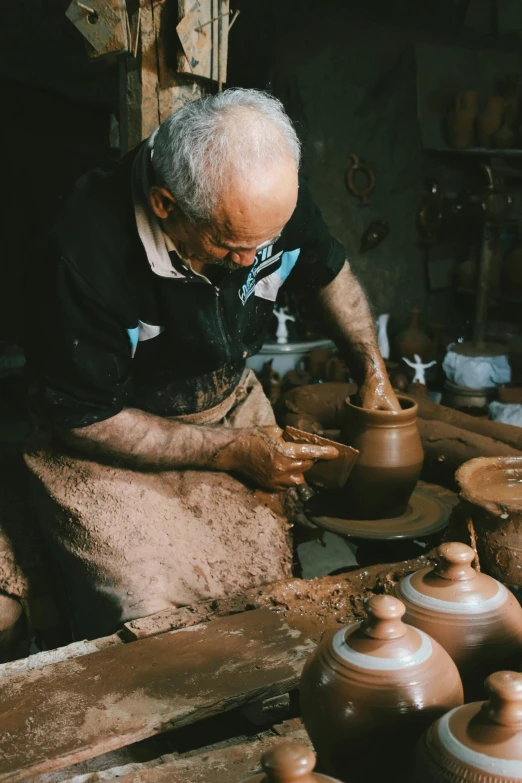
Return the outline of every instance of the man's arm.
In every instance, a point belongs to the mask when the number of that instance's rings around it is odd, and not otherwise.
[[[346,261],[344,266],[334,280],[321,290],[318,297],[325,323],[330,329],[342,354],[346,357],[354,379],[358,384],[362,407],[373,409],[400,410],[400,405],[390,383],[377,343],[371,313],[364,291]]]
[[[60,438],[82,452],[96,459],[105,459],[135,468],[162,470],[192,468],[237,472],[251,479],[256,485],[271,489],[280,489],[304,483],[303,473],[311,467],[316,459],[335,459],[338,455],[336,448],[284,442],[281,429],[276,426],[237,430],[220,427],[192,425],[161,418],[136,409],[129,408],[108,419],[85,427],[60,431]]]

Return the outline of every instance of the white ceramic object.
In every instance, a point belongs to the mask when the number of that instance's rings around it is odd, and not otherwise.
[[[279,308],[275,306],[274,310],[274,314],[277,319],[278,323],[276,334],[277,343],[280,345],[284,345],[288,344],[288,331],[287,322],[290,321],[295,322],[296,318],[287,312],[288,308],[284,307]]]
[[[417,382],[422,385],[426,385],[425,370],[438,363],[434,360],[428,363],[423,363],[421,358],[418,354],[414,354],[415,362],[411,362],[408,358],[402,356],[402,360],[409,366],[415,370],[414,378],[413,379],[413,383]]]
[[[274,342],[268,342],[264,344],[259,353],[247,359],[246,366],[259,373],[266,362],[272,359],[272,369],[283,377],[289,370],[298,369],[299,364],[305,354],[316,348],[326,348],[335,349],[335,345],[333,341],[325,339],[321,340],[291,343],[280,345]]]
[[[387,331],[388,323],[390,315],[385,313],[380,315],[377,322],[377,341],[380,352],[383,359],[389,359],[390,353],[390,346]]]

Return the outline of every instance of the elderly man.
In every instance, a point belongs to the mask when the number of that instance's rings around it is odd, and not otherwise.
[[[261,503],[251,514],[234,512],[228,550],[232,552],[247,529],[251,538],[242,544],[253,553],[243,575],[217,568],[209,552],[203,552],[204,566],[186,543],[203,515],[211,516],[199,540],[211,537],[218,509],[196,513],[193,498],[178,476],[197,475],[203,495],[207,479],[216,482],[206,501],[252,508],[251,490],[225,472],[244,478],[247,484],[277,491],[301,483],[314,460],[335,458],[335,449],[284,443],[256,379],[245,368],[246,359],[260,350],[280,287],[311,293],[359,383],[362,405],[371,408],[398,409],[377,345],[367,301],[345,258],[342,246],[331,236],[303,181],[298,178],[300,144],[290,121],[277,99],[253,90],[234,89],[188,104],[163,122],[154,134],[120,162],[82,177],[64,200],[31,277],[28,359],[36,380],[33,407],[54,431],[54,444],[25,458],[39,486],[38,509],[64,578],[76,637],[112,632],[125,620],[220,593],[224,581],[229,591],[284,576],[289,568],[270,571],[271,549],[255,550],[267,529],[280,558],[281,540]],[[167,520],[154,499],[163,493],[172,499]],[[198,586],[191,585],[187,568],[203,578]],[[142,497],[150,497],[148,512],[138,506]],[[178,522],[189,506],[190,521]],[[109,508],[113,522],[103,518]]]

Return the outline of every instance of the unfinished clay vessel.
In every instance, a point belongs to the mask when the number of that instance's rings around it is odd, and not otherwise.
[[[516,783],[522,780],[522,674],[508,671],[499,671],[488,678],[485,685],[490,700],[471,703],[453,710],[435,722],[421,739],[417,749],[410,783]]]
[[[440,643],[456,663],[462,678],[467,700],[482,696],[484,678],[500,668],[513,668],[522,662],[522,608],[511,592],[493,578],[472,568],[475,552],[462,542],[443,543],[437,550],[438,561],[436,566],[423,569],[405,577],[395,588],[395,594],[406,606],[405,621],[426,632]]]
[[[430,361],[434,356],[434,346],[432,340],[420,326],[420,311],[415,307],[411,312],[411,319],[408,328],[400,333],[395,340],[395,349],[399,359],[405,357],[413,361],[415,360],[415,353],[419,355],[423,361]]]
[[[460,488],[460,503],[453,513],[449,529],[451,537],[469,544],[476,548],[481,570],[513,588],[522,588],[522,457],[485,457],[471,460],[463,464],[456,472],[456,480]]]
[[[463,701],[462,683],[455,664],[439,644],[422,631],[402,623],[405,606],[392,595],[377,595],[367,600],[367,620],[327,633],[305,665],[300,684],[300,699],[304,723],[324,768],[330,774],[343,778],[349,768],[351,781],[358,783],[381,780],[404,780],[404,761],[423,731],[434,719]]]
[[[320,783],[326,781],[333,783],[341,783],[330,777],[313,772],[316,762],[315,754],[305,746],[297,743],[284,742],[263,755],[261,762],[263,773],[246,779],[242,783]]]
[[[342,442],[358,450],[361,454],[350,475],[343,491],[346,499],[345,513],[352,518],[371,519],[398,517],[406,511],[409,499],[420,475],[424,456],[421,441],[416,422],[418,406],[415,401],[403,395],[398,395],[402,411],[369,410],[359,407],[346,400],[341,438]]]

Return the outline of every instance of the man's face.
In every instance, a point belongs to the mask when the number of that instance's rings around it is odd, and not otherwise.
[[[261,172],[249,182],[239,181],[232,182],[224,194],[210,224],[194,226],[185,216],[173,196],[165,188],[152,188],[150,197],[153,210],[162,221],[163,229],[172,239],[182,258],[192,262],[217,265],[231,270],[251,266],[260,247],[273,243],[279,236],[294,211],[297,200],[297,171],[293,162],[279,164],[273,171]]]

